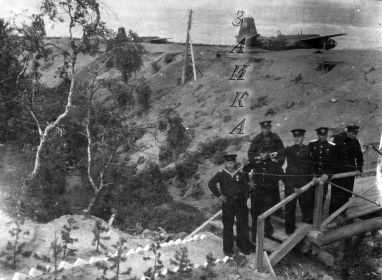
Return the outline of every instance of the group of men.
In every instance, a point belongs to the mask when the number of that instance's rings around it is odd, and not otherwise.
[[[257,217],[280,201],[279,180],[283,181],[285,188],[285,198],[311,181],[317,184],[320,180],[324,182],[324,198],[327,192],[327,182],[333,174],[354,171],[362,172],[363,156],[360,144],[356,137],[360,127],[356,125],[347,126],[346,131],[335,136],[332,143],[328,141],[328,127],[320,127],[316,129],[317,139],[304,145],[304,137],[306,130],[300,128],[291,130],[294,144],[285,148],[281,139],[277,134],[271,131],[271,121],[267,120],[260,122],[261,132],[252,141],[248,151],[248,164],[241,167],[236,161],[237,154],[225,155],[225,168],[218,172],[210,179],[208,186],[211,191],[222,202],[223,238],[223,250],[225,255],[232,255],[234,244],[233,226],[235,217],[237,222],[237,248],[246,255],[255,251],[255,246],[250,242],[249,235],[247,199],[251,197],[252,235],[252,242],[256,242]],[[303,222],[308,223],[313,223],[313,214],[315,190],[311,188],[298,196]],[[348,201],[352,194],[338,188],[332,187],[329,213],[332,213]],[[295,221],[296,199],[285,206],[285,233],[292,234],[295,230]],[[333,179],[332,183],[353,192],[354,176],[341,179]],[[269,217],[265,222],[265,235],[271,237],[274,232]],[[283,168],[285,161],[286,165],[285,173]]]

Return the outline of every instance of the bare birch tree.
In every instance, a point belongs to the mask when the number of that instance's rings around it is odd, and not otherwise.
[[[34,69],[32,88],[32,105],[30,108],[30,112],[35,122],[38,129],[40,139],[37,148],[35,157],[34,166],[29,178],[31,183],[35,180],[41,167],[41,156],[46,145],[49,140],[50,133],[66,118],[68,117],[72,108],[73,97],[76,89],[76,63],[79,54],[91,51],[91,40],[97,38],[102,32],[104,25],[101,21],[100,7],[98,1],[94,0],[66,0],[62,1],[56,0],[43,0],[41,6],[42,16],[48,16],[51,21],[68,22],[69,43],[67,49],[63,49],[62,55],[64,56],[64,67],[68,69],[70,84],[69,90],[67,94],[65,107],[63,111],[52,121],[43,126],[33,110],[33,98],[35,94],[37,79],[37,66],[36,52],[29,57],[32,61],[32,70]],[[74,31],[79,29],[82,31],[82,36],[79,40],[74,37]]]

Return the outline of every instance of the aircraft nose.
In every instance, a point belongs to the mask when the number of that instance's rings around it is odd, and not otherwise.
[[[331,39],[329,39],[326,44],[326,49],[331,49],[336,47],[337,43],[335,40]]]

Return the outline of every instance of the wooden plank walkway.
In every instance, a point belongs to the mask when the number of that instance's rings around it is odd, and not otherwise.
[[[382,203],[382,186],[378,186],[375,175],[370,177],[358,178],[355,180],[354,191],[356,194],[364,192],[363,196],[373,201],[380,203]],[[381,210],[381,208],[376,205],[365,200],[361,198],[355,198],[347,210],[347,214],[349,218],[354,218],[359,217],[363,215],[373,213]]]

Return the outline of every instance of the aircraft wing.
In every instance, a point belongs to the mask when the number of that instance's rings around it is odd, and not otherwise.
[[[171,38],[153,38],[155,39],[151,39],[151,41],[158,41],[162,40],[173,39]]]
[[[344,33],[338,33],[340,34],[336,34],[321,36],[316,36],[308,38],[300,39],[300,41],[310,41],[320,39],[327,39],[333,37],[342,36],[347,34]]]

